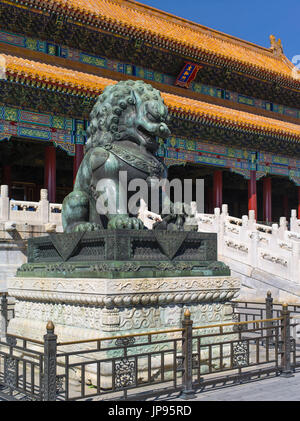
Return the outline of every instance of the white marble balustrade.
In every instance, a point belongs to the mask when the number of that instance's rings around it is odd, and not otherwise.
[[[263,225],[256,222],[253,210],[241,218],[231,217],[228,213],[228,209],[227,205],[223,205],[221,210],[217,207],[213,215],[201,214],[196,213],[195,217],[198,226],[198,230],[204,232],[218,232],[218,253],[220,258],[224,257],[250,266],[254,269],[259,269],[272,275],[300,284],[300,273],[299,269],[300,257],[300,222],[296,216],[296,211],[292,210],[290,222],[291,231],[287,227],[287,221],[285,217],[280,218],[279,224],[272,224],[272,226]]]
[[[60,204],[49,203],[47,189],[41,189],[40,200],[39,202],[22,201],[9,199],[8,194],[8,185],[2,185],[0,195],[0,222],[5,224],[7,230],[11,229],[12,230],[15,224],[24,224],[36,226],[37,225],[45,225],[48,231],[61,231],[61,211],[62,205]]]

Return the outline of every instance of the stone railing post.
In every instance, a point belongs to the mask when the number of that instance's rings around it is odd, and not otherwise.
[[[279,224],[279,236],[281,240],[284,240],[284,234],[287,229],[287,222],[286,217],[280,217]]]
[[[224,204],[223,206],[222,204],[222,210],[220,216],[220,231],[224,232],[224,230],[226,219],[229,215],[228,214],[228,205]]]
[[[214,228],[215,228],[218,233],[220,229],[220,214],[221,216],[220,208],[215,208],[214,211]]]
[[[222,255],[223,249],[223,235],[222,222],[220,208],[215,208],[214,211],[214,221],[213,232],[217,232],[217,240],[218,254],[221,255]]]
[[[291,210],[290,225],[290,231],[294,232],[298,232],[298,226],[297,211],[294,209]]]
[[[292,248],[290,257],[289,262],[289,269],[288,267],[289,272],[288,275],[290,280],[299,284],[300,282],[299,269],[300,249],[300,243],[299,241],[291,240],[291,246]]]
[[[257,268],[258,258],[258,250],[259,236],[259,232],[257,231],[253,231],[250,233],[249,252],[249,263],[252,267],[253,269]]]
[[[255,211],[253,210],[249,210],[248,219],[248,227],[250,231],[255,230],[255,225],[256,221],[255,216]]]
[[[10,203],[8,195],[8,186],[6,185],[1,185],[0,207],[0,221],[9,221],[10,207],[9,209]]]
[[[243,215],[242,218],[242,223],[240,233],[240,240],[244,242],[248,243],[249,240],[247,235],[248,231],[248,217],[247,215]]]
[[[225,225],[226,219],[228,216],[228,205],[224,204],[223,204],[221,209],[221,213],[219,217],[219,222],[218,241],[218,255],[223,255],[224,251],[224,243],[225,229]]]
[[[291,367],[291,345],[290,322],[290,311],[288,310],[288,306],[285,302],[282,306],[281,315],[282,319],[281,336],[282,345],[281,358],[281,377],[292,377],[293,375]]]
[[[222,206],[222,210],[221,214],[225,217],[228,216],[228,206],[227,204],[223,204]]]
[[[183,334],[182,348],[183,366],[183,387],[181,396],[185,399],[191,399],[194,397],[195,393],[192,385],[193,381],[192,376],[193,360],[192,339],[192,330],[193,322],[190,318],[191,315],[189,310],[187,309],[184,314],[184,318],[182,322]]]
[[[46,189],[41,189],[40,194],[40,203],[39,201],[41,223],[43,224],[47,224],[49,221],[49,207],[48,194],[48,190]]]
[[[7,295],[4,291],[2,294],[1,292],[1,336],[6,336],[7,331],[8,315],[8,306]]]
[[[55,401],[57,394],[56,376],[57,366],[57,335],[54,334],[54,325],[52,321],[48,321],[46,328],[48,333],[44,337],[44,373],[43,380],[44,386],[43,401]]]
[[[270,246],[272,250],[277,250],[278,246],[279,232],[279,228],[278,224],[272,224],[272,233],[270,242]]]

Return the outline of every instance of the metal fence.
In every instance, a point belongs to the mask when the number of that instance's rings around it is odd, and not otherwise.
[[[240,300],[236,300],[232,302],[234,310],[235,316],[235,320],[238,321],[247,320],[255,318],[266,318],[279,317],[282,308],[282,304],[275,304],[270,291],[268,291],[264,302],[250,301]],[[293,317],[297,318],[297,315],[300,319],[300,305],[292,304],[287,304],[288,309]]]
[[[295,341],[291,335],[294,324],[288,307],[284,304],[276,317],[247,320],[240,320],[236,322],[194,327],[188,309],[185,313],[181,328],[169,330],[70,342],[58,342],[53,323],[48,321],[43,341],[36,341],[22,337],[8,335],[0,341],[0,374],[1,396],[10,399],[39,400],[49,401],[60,400],[127,399],[149,395],[178,391],[186,398],[192,398],[196,390],[226,382],[242,382],[254,377],[261,377],[271,373],[275,375],[290,376],[297,365]],[[235,309],[238,318],[247,317],[242,305],[236,304]]]
[[[235,321],[245,321],[265,318],[280,317],[282,305],[274,302],[270,290],[263,302],[249,301],[240,301],[236,300],[233,302],[234,318]],[[300,315],[300,305],[294,304],[286,304],[286,307],[293,321],[290,326],[291,343],[293,351],[294,361],[294,367],[300,367],[300,333],[299,329]],[[269,322],[270,327],[273,325]]]
[[[10,320],[14,317],[15,313],[14,306],[14,302],[10,301],[8,301],[7,293],[5,292],[0,292],[0,298],[1,296],[0,303],[0,314],[1,318],[0,323],[0,333],[4,335],[6,335],[5,334],[7,330],[7,325],[9,321]]]

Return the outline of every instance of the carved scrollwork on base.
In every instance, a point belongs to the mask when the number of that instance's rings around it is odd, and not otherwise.
[[[196,281],[190,281],[194,288],[189,287],[189,281],[181,285],[177,280],[172,283],[163,281],[166,287],[169,292],[161,291],[154,292],[149,291],[149,285],[153,290],[154,287],[149,280],[145,281],[140,289],[140,294],[138,287],[130,280],[127,282],[119,282],[119,293],[117,288],[113,291],[106,295],[101,293],[83,293],[63,291],[64,292],[51,291],[50,288],[46,291],[36,289],[30,290],[9,288],[10,295],[21,301],[38,301],[44,303],[53,303],[62,304],[63,306],[75,304],[86,305],[94,305],[107,308],[143,305],[167,304],[171,303],[208,302],[230,301],[239,291],[239,286],[235,284],[228,278],[228,282],[223,281],[223,288],[218,286],[218,281],[215,282],[215,287],[213,287],[214,279],[208,279],[207,284]]]

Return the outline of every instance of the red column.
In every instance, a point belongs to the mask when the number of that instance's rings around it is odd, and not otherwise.
[[[3,174],[2,181],[3,179],[2,184],[4,185],[8,185],[8,194],[10,198],[11,182],[11,166],[9,165],[4,165],[3,167],[3,171],[2,176]]]
[[[76,176],[81,163],[84,155],[84,145],[79,144],[75,144],[75,154],[73,164],[73,183],[75,183]]]
[[[45,163],[44,182],[45,188],[48,189],[48,198],[49,202],[54,203],[56,202],[56,148],[53,146],[47,146],[45,149]]]
[[[266,176],[263,180],[263,220],[266,221],[271,222],[272,220],[272,187],[271,178]]]
[[[250,179],[248,182],[248,210],[254,210],[255,212],[255,219],[257,219],[257,201],[256,182],[256,171],[254,170],[250,170]]]
[[[220,170],[216,170],[214,171],[213,186],[213,207],[216,208],[216,207],[221,208],[223,199],[222,194],[223,187],[222,184],[222,171]]]

